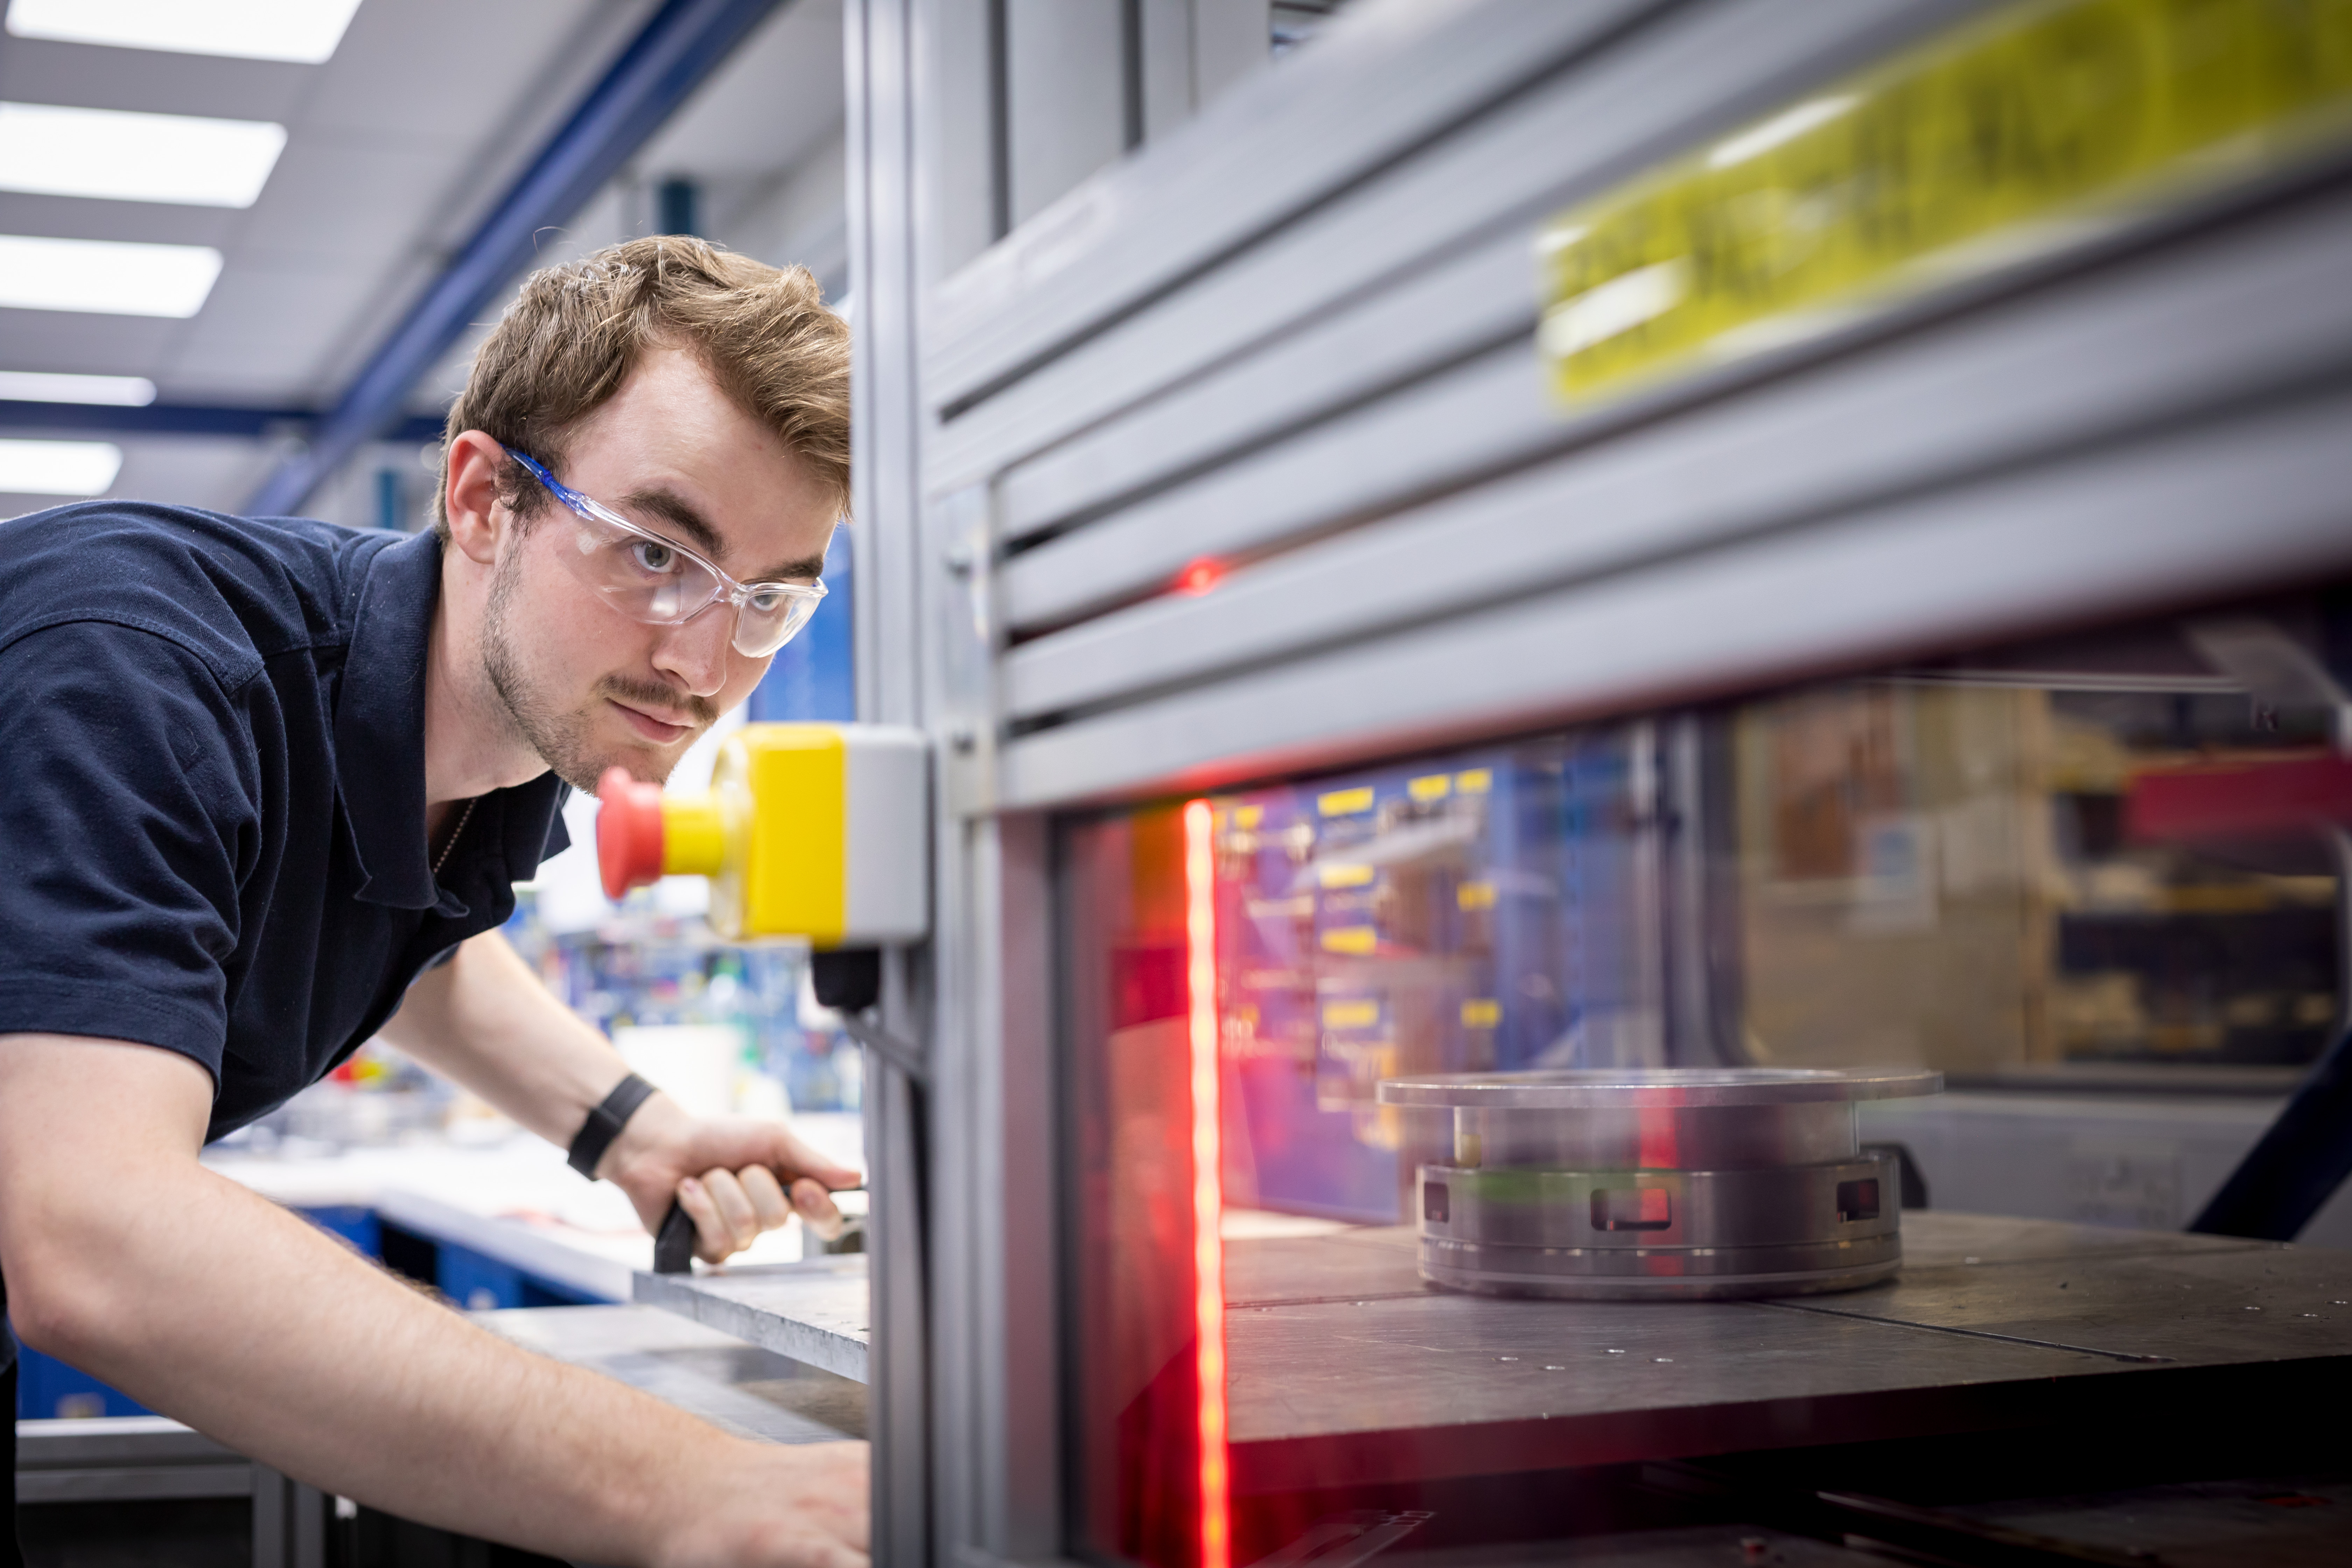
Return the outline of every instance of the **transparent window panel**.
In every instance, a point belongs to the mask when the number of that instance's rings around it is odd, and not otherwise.
[[[1939,661],[1065,822],[1060,845],[1072,1205],[1065,1234],[1073,1301],[1072,1546],[1094,1561],[1211,1567],[1377,1551],[1391,1561],[1706,1521],[1714,1506],[1660,1492],[1639,1470],[1717,1443],[1705,1401],[1867,1373],[1869,1359],[1743,1303],[1473,1299],[1425,1278],[1424,1237],[1505,1188],[1593,1247],[1685,1240],[1689,1142],[1632,1135],[1606,1172],[1546,1186],[1444,1115],[1382,1102],[1384,1080],[1551,1069],[1928,1069],[1983,1094],[2088,1089],[2171,1106],[2231,1105],[2251,1087],[2283,1096],[2343,1029],[2341,884],[2352,795],[2343,686],[2352,620],[2322,595]],[[1752,1207],[1779,1181],[1832,1227],[1895,1217],[1917,1173],[1848,1148],[1802,1173],[1715,1174]],[[2094,1204],[2073,1217],[2175,1227],[2188,1215]],[[1433,1182],[1427,1166],[1499,1174],[1502,1186]]]

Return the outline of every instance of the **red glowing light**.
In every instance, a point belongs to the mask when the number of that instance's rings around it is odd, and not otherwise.
[[[1187,565],[1176,581],[1176,591],[1195,596],[1206,594],[1215,587],[1226,572],[1224,566],[1212,558],[1203,557],[1195,560]]]
[[[1209,802],[1197,798],[1184,806],[1187,963],[1192,1149],[1199,1448],[1200,1568],[1230,1568],[1230,1483],[1227,1446],[1221,1226],[1222,1197],[1219,1021],[1216,996],[1213,816]]]

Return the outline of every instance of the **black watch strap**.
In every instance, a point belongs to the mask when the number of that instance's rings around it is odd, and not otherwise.
[[[630,1118],[656,1090],[656,1087],[634,1072],[623,1079],[599,1105],[593,1109],[569,1148],[568,1163],[583,1175],[593,1180],[596,1165]]]

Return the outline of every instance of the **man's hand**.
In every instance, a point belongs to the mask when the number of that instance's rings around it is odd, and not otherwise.
[[[859,1441],[783,1447],[744,1443],[736,1449],[737,1465],[713,1479],[704,1497],[719,1500],[666,1535],[658,1568],[866,1568],[868,1540],[868,1447]]]
[[[812,1229],[829,1239],[839,1234],[843,1222],[829,1193],[862,1184],[862,1175],[824,1159],[780,1123],[744,1118],[693,1119],[665,1094],[656,1093],[633,1115],[599,1163],[596,1173],[624,1188],[647,1230],[656,1231],[675,1198],[698,1227],[696,1255],[714,1264],[750,1246],[759,1235],[783,1226],[795,1210]]]
[[[453,959],[418,980],[383,1035],[425,1065],[454,1078],[558,1147],[568,1147],[588,1114],[629,1070],[609,1042],[552,996],[497,931],[463,942]],[[741,1119],[695,1120],[658,1092],[638,1108],[600,1161],[596,1173],[625,1189],[648,1231],[656,1232],[675,1198],[698,1226],[697,1256],[718,1262],[785,1223],[794,1209],[822,1236],[837,1236],[842,1221],[827,1193],[861,1184],[859,1173],[827,1162],[777,1123]]]

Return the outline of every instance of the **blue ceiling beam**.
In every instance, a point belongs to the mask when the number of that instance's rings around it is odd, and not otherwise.
[[[403,418],[410,392],[535,257],[540,231],[567,223],[751,30],[784,0],[667,0],[383,342],[337,403],[318,423],[305,448],[273,471],[247,506],[256,516],[295,513],[343,460]]]
[[[157,404],[135,406],[0,400],[0,430],[63,437],[152,436],[258,439],[284,436],[307,437],[324,416],[312,409]],[[443,424],[439,416],[406,415],[383,431],[380,439],[418,443],[439,438]]]

